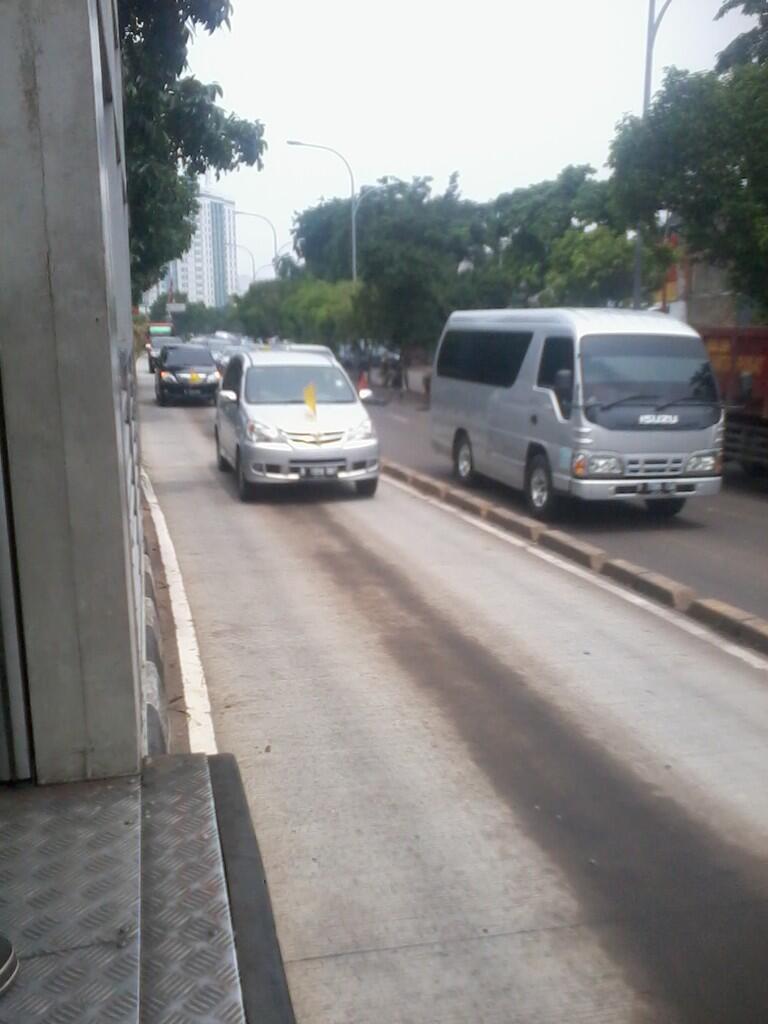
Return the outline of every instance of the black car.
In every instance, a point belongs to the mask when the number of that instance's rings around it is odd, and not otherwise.
[[[158,405],[166,405],[171,399],[194,399],[207,401],[214,405],[220,380],[220,376],[210,350],[204,345],[185,344],[178,346],[163,346],[158,359],[155,376],[155,394]]]
[[[182,338],[168,335],[163,336],[155,336],[150,339],[145,346],[148,359],[148,368],[150,373],[155,372],[159,360],[159,356],[162,349],[184,344]]]

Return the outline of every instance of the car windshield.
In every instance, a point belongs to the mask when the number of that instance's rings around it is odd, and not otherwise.
[[[164,361],[165,366],[170,368],[199,367],[216,366],[209,349],[199,346],[182,346],[167,350]]]
[[[299,404],[304,402],[304,392],[307,387],[314,385],[317,404],[333,404],[354,403],[355,394],[344,375],[335,367],[328,365],[273,365],[252,367],[248,370],[246,380],[246,401],[251,404]]]
[[[655,405],[679,401],[710,404],[718,402],[718,392],[703,342],[697,337],[645,335],[596,335],[583,338],[581,342],[581,364],[585,406],[598,405],[605,407],[613,403]]]

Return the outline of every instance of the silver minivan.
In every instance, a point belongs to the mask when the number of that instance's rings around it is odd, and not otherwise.
[[[448,319],[436,352],[431,385],[431,427],[433,448],[452,458],[456,476],[465,483],[479,473],[524,491],[530,512],[541,519],[550,516],[560,494],[588,500],[644,500],[651,515],[667,518],[681,511],[687,499],[718,494],[721,484],[724,419],[717,386],[702,339],[690,326],[659,313],[589,309],[502,310],[454,312]]]
[[[258,486],[341,481],[353,482],[360,496],[372,497],[376,492],[379,473],[379,442],[363,401],[371,396],[369,390],[358,393],[328,347],[289,343],[245,349],[231,356],[218,394],[215,429],[217,463],[220,470],[235,469],[240,499],[247,500]]]

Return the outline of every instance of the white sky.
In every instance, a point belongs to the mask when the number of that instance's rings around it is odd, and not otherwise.
[[[638,112],[641,105],[647,0],[479,0],[451,7],[431,0],[258,0],[236,0],[231,30],[198,37],[191,50],[191,69],[201,80],[218,82],[224,90],[223,105],[240,116],[263,120],[269,145],[262,173],[250,168],[223,177],[217,187],[241,208],[266,215],[276,224],[279,245],[289,241],[293,214],[326,197],[349,195],[349,178],[343,165],[333,154],[286,146],[288,137],[330,145],[344,153],[354,169],[358,188],[388,174],[402,178],[431,174],[436,190],[444,189],[451,171],[459,170],[462,194],[478,201],[555,175],[568,163],[587,163],[603,168],[616,122],[624,112]],[[696,70],[712,67],[717,52],[749,23],[737,14],[714,23],[720,0],[673,0],[659,33],[656,47],[654,89],[669,64]],[[238,216],[238,241],[253,251],[260,278],[271,276],[272,236],[266,223]],[[238,250],[239,273],[251,274],[250,255]]]

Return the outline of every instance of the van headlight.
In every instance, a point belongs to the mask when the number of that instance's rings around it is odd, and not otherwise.
[[[579,452],[574,456],[572,464],[572,472],[575,477],[582,478],[597,476],[623,476],[624,468],[621,458],[611,453],[587,453]]]
[[[246,433],[249,441],[253,443],[271,442],[280,441],[284,439],[281,431],[275,426],[257,421],[249,420],[246,429]]]
[[[355,427],[347,431],[347,441],[371,440],[376,436],[372,423],[370,419],[366,417]]]
[[[694,453],[688,460],[686,467],[686,473],[718,474],[722,472],[722,453],[715,451]]]

